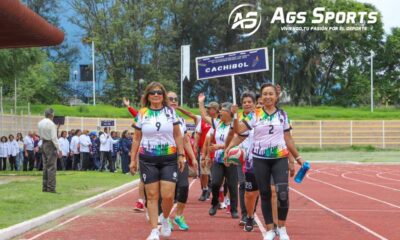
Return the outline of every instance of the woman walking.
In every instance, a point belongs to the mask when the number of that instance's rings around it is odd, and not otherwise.
[[[135,129],[134,139],[131,151],[131,158],[130,169],[133,174],[137,171],[137,155],[139,155],[141,178],[145,185],[145,189],[147,197],[147,205],[149,214],[149,218],[152,230],[147,240],[158,240],[160,235],[157,227],[158,217],[158,201],[161,195],[162,200],[161,233],[162,237],[169,237],[171,233],[170,221],[169,216],[173,205],[176,183],[178,175],[178,166],[181,173],[185,166],[185,156],[183,148],[182,135],[179,126],[179,121],[174,109],[167,106],[167,100],[166,91],[163,85],[157,82],[152,82],[146,88],[142,100],[142,107],[139,112],[133,125]]]

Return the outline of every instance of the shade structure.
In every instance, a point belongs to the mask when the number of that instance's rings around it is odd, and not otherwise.
[[[0,0],[0,48],[11,48],[34,47],[58,45],[64,41],[64,33],[27,7],[18,0]]]

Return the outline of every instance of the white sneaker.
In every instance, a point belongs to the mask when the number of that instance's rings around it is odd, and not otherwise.
[[[226,209],[227,208],[227,204],[226,206],[225,202],[220,202],[219,206],[220,204],[219,208],[222,209]]]
[[[171,227],[169,221],[171,220],[168,218],[164,218],[162,215],[161,230],[161,236],[166,237],[170,237],[171,235]]]
[[[287,227],[278,227],[277,229],[279,237],[280,240],[290,240],[290,239],[287,233],[286,228]]]
[[[271,230],[267,231],[266,235],[265,235],[263,240],[274,240],[274,239],[276,235],[276,234],[275,230]]]
[[[151,233],[147,238],[146,240],[160,240],[159,233],[158,229],[156,228],[154,229],[152,229]]]

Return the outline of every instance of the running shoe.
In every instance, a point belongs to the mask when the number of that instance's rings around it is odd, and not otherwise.
[[[242,215],[241,219],[239,223],[239,226],[244,226],[246,224],[247,220],[247,216],[246,215]]]
[[[276,235],[276,233],[274,229],[272,230],[267,231],[266,235],[264,236],[264,240],[274,240],[274,239]]]
[[[277,230],[279,237],[280,240],[290,240],[290,239],[287,233],[286,228],[287,227],[278,227]]]
[[[207,201],[210,197],[211,192],[211,188],[208,188],[208,190],[206,190],[206,194],[205,197]]]
[[[199,199],[197,200],[201,201],[205,201],[206,200],[206,196],[208,191],[204,189],[202,192],[202,193]]]
[[[161,236],[166,237],[170,237],[171,235],[171,225],[170,220],[171,219],[162,217],[161,226]]]
[[[216,206],[212,206],[209,211],[209,215],[212,216],[214,216],[216,214],[218,207],[218,205],[214,205]]]
[[[226,209],[227,207],[224,202],[220,202],[219,204],[219,208],[222,209]]]
[[[254,218],[246,217],[246,221],[244,227],[244,231],[250,232],[253,231],[254,225],[253,227]]]
[[[138,201],[135,203],[135,206],[134,211],[137,212],[143,212],[144,210],[144,204],[142,202]]]
[[[179,229],[184,231],[189,230],[189,227],[186,222],[184,218],[184,216],[178,216],[180,217],[175,217],[174,222],[179,228]]]
[[[237,211],[232,211],[231,213],[231,217],[235,219],[238,219],[239,217],[239,215]]]
[[[229,214],[231,213],[231,207],[230,203],[229,205],[225,203],[226,205],[226,213]]]
[[[160,240],[159,233],[159,232],[158,228],[154,228],[154,230],[153,228],[150,234],[147,238],[146,240]]]

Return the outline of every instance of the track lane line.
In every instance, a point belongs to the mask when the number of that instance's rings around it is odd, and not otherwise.
[[[379,187],[386,189],[400,192],[400,189],[390,187],[378,184],[372,183],[370,182],[357,179],[346,176],[344,175],[349,174],[352,172],[348,172],[346,173],[342,173],[341,176],[342,178],[366,184]],[[352,174],[356,174],[358,173],[354,173]]]
[[[297,190],[291,187],[289,187],[292,191],[307,199],[312,202],[318,206],[331,213],[351,223],[365,231],[371,234],[381,240],[388,240],[387,238],[381,235],[365,226],[345,216],[326,206],[316,200]]]
[[[398,205],[393,204],[376,198],[366,195],[340,187],[336,185],[320,180],[313,178],[310,175],[314,174],[312,173],[306,175],[306,177],[310,179],[311,180],[327,185],[340,190],[343,191],[351,193],[362,197],[367,198],[371,200],[376,201],[394,208],[400,209],[400,206]]]
[[[393,181],[397,181],[400,182],[400,180],[398,179],[390,178],[381,176],[381,175],[387,173],[385,172],[381,172],[379,173],[378,173],[375,175],[379,178]]]
[[[119,195],[91,209],[89,209],[78,215],[74,217],[67,219],[69,220],[64,221],[57,225],[45,231],[33,236],[33,237],[26,239],[29,240],[33,240],[38,238],[60,227],[79,218],[84,215],[90,211],[94,209],[97,209],[101,207],[126,195],[127,194],[132,192],[138,189],[138,187],[135,187],[135,188]]]

